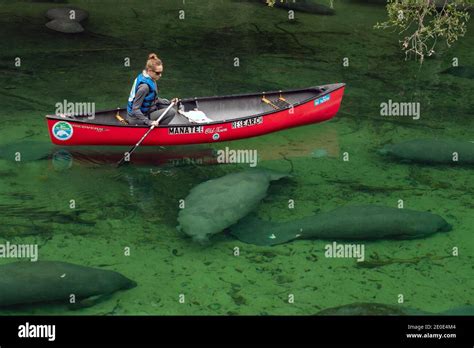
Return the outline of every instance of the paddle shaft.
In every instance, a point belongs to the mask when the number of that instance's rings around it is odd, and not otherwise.
[[[143,141],[156,126],[161,120],[175,104],[175,102],[171,102],[170,104],[160,116],[157,120],[155,124],[152,125],[149,129],[137,143],[128,151],[120,161],[118,164],[118,166],[122,165],[126,161],[127,153],[129,158],[133,152],[138,148]]]

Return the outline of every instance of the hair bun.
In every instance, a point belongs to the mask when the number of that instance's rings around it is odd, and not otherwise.
[[[156,53],[150,53],[148,56],[148,60],[154,59],[152,60],[158,60],[158,55],[157,57]]]

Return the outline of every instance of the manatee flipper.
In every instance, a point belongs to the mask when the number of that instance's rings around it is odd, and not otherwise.
[[[263,246],[268,246],[280,244],[288,242],[298,238],[299,236],[298,231],[294,231],[280,228],[278,223],[274,223],[262,220],[254,216],[250,216],[241,220],[236,224],[230,227],[231,234],[241,241],[245,243]]]
[[[112,298],[112,294],[110,293],[108,294],[101,294],[82,299],[75,303],[70,303],[67,307],[71,310],[77,310],[85,308],[91,307],[99,303],[103,302]]]

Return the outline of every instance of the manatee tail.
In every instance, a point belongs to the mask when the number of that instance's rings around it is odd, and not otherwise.
[[[284,224],[279,224],[259,219],[254,216],[250,216],[241,220],[236,224],[230,227],[230,233],[242,242],[262,246],[270,246],[285,243],[298,238],[298,234],[293,231],[286,229]]]

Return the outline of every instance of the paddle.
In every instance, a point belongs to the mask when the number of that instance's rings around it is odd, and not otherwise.
[[[143,141],[149,134],[159,123],[161,120],[174,105],[176,101],[172,101],[170,104],[160,116],[152,125],[149,129],[144,135],[130,150],[130,151],[126,152],[123,158],[118,162],[117,167],[119,167],[124,164],[124,163],[129,161],[129,158],[127,161],[126,157],[130,158],[131,154],[138,148]]]

